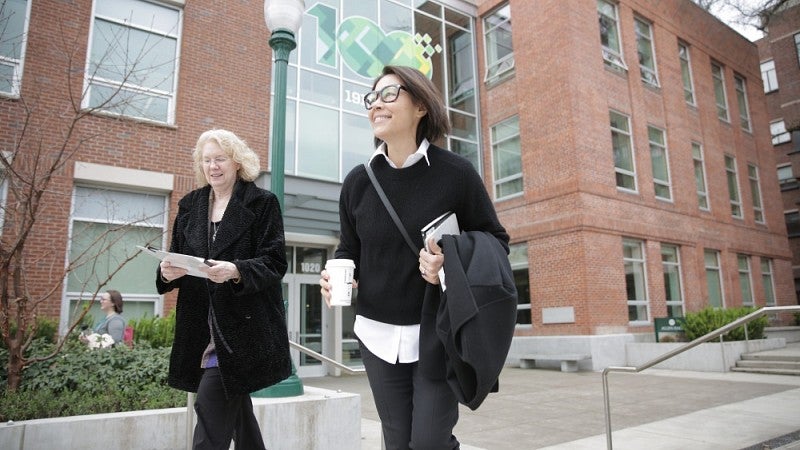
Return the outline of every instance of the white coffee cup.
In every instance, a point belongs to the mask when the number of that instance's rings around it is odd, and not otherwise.
[[[331,259],[326,262],[325,268],[328,273],[331,286],[330,293],[331,291],[330,306],[351,306],[352,288],[355,265],[353,260],[349,259]]]

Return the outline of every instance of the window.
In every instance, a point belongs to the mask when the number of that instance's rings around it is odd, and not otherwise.
[[[788,236],[791,238],[800,237],[800,212],[797,210],[784,211],[785,220]]]
[[[664,131],[658,128],[652,126],[648,126],[648,135],[655,194],[656,198],[664,200],[671,200],[671,190],[668,155]]]
[[[494,168],[494,177],[495,199],[503,199],[523,192],[522,166],[518,116],[514,116],[496,125],[491,128],[492,151]]]
[[[774,60],[769,60],[761,63],[761,73],[764,86],[764,92],[769,93],[778,90],[778,83]]]
[[[70,225],[69,258],[70,263],[78,266],[67,276],[66,299],[68,306],[61,310],[73,312],[77,302],[88,299],[101,282],[111,279],[104,289],[116,289],[122,293],[125,304],[125,316],[129,320],[147,315],[151,317],[160,312],[157,303],[160,298],[152,280],[157,261],[145,255],[139,255],[123,265],[124,261],[132,256],[136,245],[150,245],[160,248],[166,231],[166,211],[167,199],[165,195],[113,190],[96,187],[76,186],[73,191],[73,201]],[[91,310],[96,324],[103,316],[96,301]]]
[[[514,278],[518,296],[516,325],[528,326],[532,326],[530,289],[529,278],[529,268],[527,250],[527,243],[509,245],[509,258]]]
[[[708,195],[706,185],[706,177],[702,146],[698,143],[692,141],[693,162],[699,208],[702,210],[710,210],[708,199]]]
[[[740,125],[743,130],[750,132],[751,130],[751,124],[747,97],[746,82],[744,78],[738,75],[734,75],[737,103],[740,119]]]
[[[759,176],[757,166],[748,163],[748,177],[751,193],[754,212],[754,220],[758,223],[764,223],[764,214],[763,210]]]
[[[731,206],[731,213],[734,218],[741,218],[743,217],[742,213],[739,188],[735,158],[729,155],[725,155],[725,168],[727,180],[730,204]]]
[[[718,118],[728,123],[729,120],[727,98],[725,92],[723,67],[712,62],[712,75]]]
[[[683,300],[681,274],[679,249],[676,245],[661,244],[661,253],[664,281],[667,312],[668,317],[682,317],[684,305]]]
[[[791,137],[790,133],[786,129],[784,120],[779,120],[770,123],[770,128],[772,139],[772,145],[777,145],[791,141]]]
[[[794,176],[792,166],[789,162],[789,164],[783,165],[777,167],[777,176],[781,189],[782,190],[786,190],[793,189],[797,187],[797,180]]]
[[[603,0],[598,0],[597,3],[601,44],[603,57],[606,66],[621,71],[627,71],[627,67],[624,62],[620,41],[618,13],[616,4]]]
[[[617,187],[633,191],[637,190],[635,178],[635,168],[629,118],[617,112],[610,111],[610,122],[615,169]]]
[[[510,10],[510,5],[506,4],[487,16],[483,22],[486,58],[486,72],[485,81],[490,82],[495,81],[504,75],[509,75],[513,73],[514,63],[514,58],[512,42],[512,38]]]
[[[691,70],[690,54],[688,45],[679,42],[678,46],[678,50],[681,67],[681,74],[685,100],[689,105],[696,106],[693,83],[693,78]]]
[[[90,34],[90,49],[87,67],[86,92],[82,107],[95,108],[113,114],[172,124],[174,123],[177,77],[177,67],[181,21],[181,11],[166,6],[139,0],[112,0],[95,2],[95,13]]]
[[[762,281],[765,297],[765,306],[776,306],[774,291],[773,268],[773,259],[761,257],[760,261]]]
[[[708,293],[708,302],[709,306],[717,308],[723,307],[723,289],[721,281],[721,268],[719,260],[719,253],[718,251],[706,249],[704,252],[704,261]]]
[[[738,254],[737,259],[739,281],[742,298],[742,306],[754,306],[750,262],[750,257],[746,255]]]
[[[794,35],[795,48],[797,57],[798,57],[798,64],[800,64],[800,33]]]
[[[20,88],[25,51],[28,22],[27,18],[29,13],[30,2],[26,0],[5,0],[0,6],[0,93],[18,97],[20,93]]]
[[[644,242],[639,240],[625,238],[623,241],[623,258],[627,299],[629,322],[646,322],[649,320],[647,286],[645,270]]]
[[[652,29],[652,24],[636,17],[635,22],[635,28],[638,54],[641,77],[642,81],[652,86],[659,86],[656,68],[655,53],[653,44]]]

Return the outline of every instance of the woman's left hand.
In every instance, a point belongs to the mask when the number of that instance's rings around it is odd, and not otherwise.
[[[420,251],[419,264],[419,269],[423,279],[432,284],[438,285],[440,282],[438,272],[443,267],[444,257],[441,248],[430,238],[428,245],[430,252],[426,251],[424,248]]]
[[[210,266],[206,271],[210,280],[216,283],[223,283],[232,279],[235,282],[239,282],[240,278],[240,274],[235,264],[227,261],[219,261],[210,259],[206,263]]]

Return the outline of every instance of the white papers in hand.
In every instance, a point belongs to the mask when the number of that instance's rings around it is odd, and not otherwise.
[[[142,252],[160,260],[168,261],[174,266],[186,269],[188,275],[204,278],[208,278],[207,270],[208,266],[203,258],[178,253],[174,253],[149,247],[137,246]]]

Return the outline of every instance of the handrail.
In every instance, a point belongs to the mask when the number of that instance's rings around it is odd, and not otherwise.
[[[340,369],[345,371],[351,374],[360,374],[365,372],[365,368],[352,368],[337,361],[323,355],[302,345],[290,340],[289,342],[290,346],[320,361],[329,363]]]
[[[720,337],[732,329],[737,328],[755,319],[771,312],[784,311],[800,311],[800,305],[784,306],[764,307],[738,319],[703,336],[699,337],[688,343],[651,360],[639,366],[634,367],[624,366],[610,366],[605,368],[602,373],[604,404],[604,408],[606,427],[607,449],[612,450],[612,436],[610,414],[610,404],[608,392],[608,374],[611,372],[620,372],[637,373],[642,371],[697,346],[714,338]],[[745,336],[747,340],[747,329],[745,326]]]

